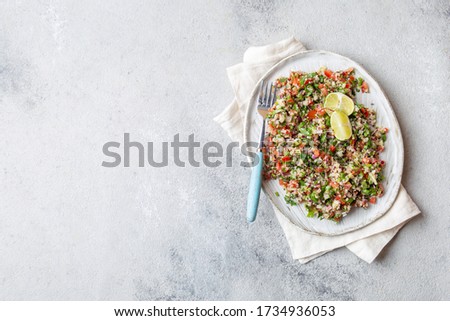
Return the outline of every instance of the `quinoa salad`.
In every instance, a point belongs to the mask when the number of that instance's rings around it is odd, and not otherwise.
[[[286,192],[285,200],[290,206],[305,205],[308,217],[332,220],[338,222],[354,207],[368,208],[372,204],[376,204],[377,198],[382,196],[384,192],[382,183],[384,179],[383,170],[385,163],[380,157],[386,140],[387,128],[377,127],[376,111],[355,101],[356,92],[366,93],[370,90],[364,79],[355,77],[353,68],[335,72],[322,66],[318,71],[310,73],[299,71],[292,71],[288,77],[279,78],[275,83],[277,90],[277,99],[268,112],[265,142],[263,150],[264,156],[264,179],[276,179]],[[330,123],[330,111],[324,108],[325,98],[331,93],[340,93],[352,98],[355,107],[348,116],[351,132],[348,139],[343,140],[337,139]]]

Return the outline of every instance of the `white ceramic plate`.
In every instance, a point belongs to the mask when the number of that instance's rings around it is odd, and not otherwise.
[[[287,57],[269,70],[261,79],[271,82],[282,76],[288,76],[291,70],[300,70],[304,72],[310,72],[317,71],[322,65],[332,70],[343,70],[354,66],[356,77],[362,77],[369,85],[370,93],[357,93],[356,101],[377,111],[377,125],[389,128],[384,152],[380,156],[387,162],[384,171],[385,179],[383,183],[385,190],[384,196],[378,199],[376,205],[371,205],[368,209],[358,208],[353,208],[341,222],[337,223],[331,221],[314,218],[307,218],[304,206],[290,206],[285,203],[284,198],[285,192],[276,180],[263,181],[263,189],[275,206],[293,223],[307,232],[320,235],[339,235],[366,226],[386,213],[393,203],[399,191],[403,167],[404,152],[401,132],[394,112],[388,100],[380,86],[362,66],[350,59],[334,53],[323,51],[306,51]],[[250,100],[246,114],[244,138],[246,142],[258,142],[262,124],[262,119],[257,112],[257,99],[260,82],[258,82]],[[280,196],[276,196],[277,191]]]

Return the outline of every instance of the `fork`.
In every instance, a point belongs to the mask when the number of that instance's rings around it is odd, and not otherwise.
[[[249,191],[247,203],[247,221],[250,223],[255,221],[259,202],[262,182],[263,160],[263,154],[262,149],[264,144],[265,132],[266,118],[269,108],[273,106],[276,96],[276,87],[272,84],[265,85],[265,81],[263,79],[261,82],[257,110],[262,117],[263,121],[259,145],[255,158],[256,164],[253,168],[250,181]]]

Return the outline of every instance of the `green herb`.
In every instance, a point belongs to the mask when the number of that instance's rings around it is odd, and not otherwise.
[[[308,211],[307,213],[307,217],[310,217],[311,218],[315,216],[316,215],[315,211],[311,208],[310,207],[306,207],[307,211]]]
[[[285,195],[284,200],[285,198],[286,203],[292,206],[296,206],[297,204],[294,200],[294,196],[290,194],[286,194],[288,195]]]
[[[312,134],[310,130],[305,128],[300,128],[299,131],[302,135],[308,136],[312,136],[310,135]]]
[[[361,185],[363,189],[367,189],[369,186],[369,184],[367,180],[363,180],[365,181],[362,181]]]
[[[307,77],[305,76],[301,76],[300,81],[300,86],[303,86],[305,82]]]

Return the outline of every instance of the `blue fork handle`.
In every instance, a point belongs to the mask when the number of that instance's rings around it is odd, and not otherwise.
[[[260,197],[260,194],[262,183],[263,155],[264,154],[260,151],[256,153],[259,161],[257,165],[253,167],[251,177],[248,196],[247,205],[247,221],[250,223],[255,221]]]

